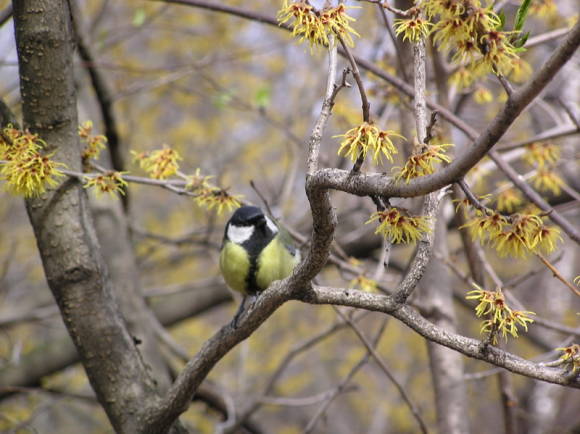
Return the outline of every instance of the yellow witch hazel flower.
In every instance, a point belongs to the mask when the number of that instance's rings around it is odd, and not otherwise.
[[[520,57],[515,57],[510,60],[511,64],[511,69],[509,77],[516,83],[522,83],[526,81],[531,75],[533,71],[531,65]]]
[[[496,74],[509,75],[513,68],[513,60],[518,58],[516,48],[511,44],[510,39],[516,32],[504,32],[496,30],[491,30],[481,37],[481,43],[485,48],[483,57],[481,58],[476,67]]]
[[[356,288],[362,291],[367,292],[377,292],[377,281],[373,280],[362,275],[359,275],[349,283],[351,288]]]
[[[555,226],[546,226],[543,222],[542,218],[536,215],[528,214],[515,214],[512,218],[512,230],[498,234],[494,239],[494,246],[500,256],[524,257],[530,253],[538,253],[543,252],[547,254],[552,252],[556,249],[558,240],[562,240],[559,229]]]
[[[85,177],[86,181],[84,185],[85,188],[95,188],[98,194],[107,193],[114,195],[118,193],[125,196],[125,188],[128,184],[122,177],[126,172],[111,171],[107,173],[95,176]]]
[[[510,256],[516,258],[525,258],[529,252],[526,241],[521,234],[514,230],[509,230],[507,231],[503,231],[497,234],[492,237],[493,242],[493,246],[496,250],[499,256],[502,257]]]
[[[206,176],[201,174],[198,167],[194,174],[185,176],[187,182],[185,187],[187,191],[192,192],[195,196],[195,201],[198,206],[204,207],[208,210],[216,209],[219,215],[225,210],[230,211],[241,206],[241,200],[242,196],[237,196],[231,195],[226,191],[213,185],[209,181],[213,176]]]
[[[430,19],[438,18],[437,22],[431,30],[434,42],[441,50],[454,51],[453,62],[457,64],[462,64],[478,76],[490,72],[506,75],[513,70],[514,76],[523,77],[526,71],[525,64],[518,64],[513,61],[518,58],[516,49],[512,43],[512,36],[518,32],[511,32],[501,31],[501,20],[491,7],[482,7],[480,0],[423,0],[419,5]]]
[[[355,20],[346,13],[347,7],[341,4],[333,8],[326,8],[321,11],[316,11],[307,1],[298,1],[290,3],[285,0],[282,8],[277,15],[278,22],[281,24],[293,20],[293,36],[300,37],[299,42],[308,41],[310,45],[311,49],[316,46],[329,46],[329,40],[328,36],[331,32],[341,37],[347,45],[354,46],[352,35],[360,36],[349,24]]]
[[[199,167],[197,168],[194,174],[186,176],[187,182],[186,189],[190,191],[194,191],[202,189],[208,189],[212,188],[209,180],[214,177],[210,175],[209,176],[201,175]]]
[[[346,13],[347,6],[340,4],[336,7],[323,10],[320,15],[320,19],[325,27],[327,27],[335,34],[341,37],[347,46],[354,47],[354,40],[352,39],[352,35],[360,36],[348,23],[357,21]]]
[[[469,69],[462,66],[457,69],[449,78],[448,80],[450,84],[455,86],[459,89],[466,89],[470,87],[478,77],[473,71]]]
[[[474,100],[476,103],[481,105],[486,104],[493,102],[493,95],[491,91],[487,88],[483,86],[478,86],[475,91],[473,95]]]
[[[413,217],[408,215],[406,211],[400,208],[393,207],[384,211],[379,211],[372,214],[366,224],[376,221],[380,223],[374,234],[381,234],[392,243],[413,243],[420,239],[426,233],[430,233],[431,229],[428,218],[417,216]]]
[[[531,177],[534,187],[538,190],[544,192],[549,191],[555,195],[561,195],[561,187],[565,184],[563,180],[554,170],[550,168],[545,167],[543,168],[539,168],[532,178]]]
[[[558,16],[558,10],[554,0],[536,0],[531,2],[529,11],[530,15],[534,15],[543,19],[548,20]]]
[[[206,207],[209,210],[215,209],[220,216],[224,210],[230,211],[241,206],[240,200],[241,196],[237,196],[231,195],[224,190],[216,187],[211,187],[209,188],[205,188],[199,191],[198,195],[195,199],[196,203],[200,206]]]
[[[0,180],[6,181],[5,189],[13,194],[21,195],[27,198],[41,195],[50,187],[56,186],[58,182],[55,178],[65,176],[58,168],[64,166],[64,164],[52,161],[53,154],[43,155],[40,150],[46,145],[35,133],[23,132],[9,126],[3,129],[4,137],[0,135],[0,159],[7,160],[0,170]],[[9,142],[5,141],[4,136]]]
[[[495,236],[502,232],[503,227],[508,224],[507,218],[500,214],[495,212],[487,214],[477,210],[476,213],[477,217],[470,219],[467,223],[460,227],[460,229],[466,228],[470,231],[473,240],[479,239],[482,243],[490,238]]]
[[[417,42],[428,37],[433,24],[426,20],[418,16],[408,19],[394,19],[395,35],[403,34],[403,41],[408,40],[413,43]]]
[[[523,196],[519,190],[511,187],[511,183],[503,182],[498,185],[498,187],[500,190],[496,197],[497,203],[497,209],[502,212],[506,212],[510,214],[514,212],[516,208],[523,204],[524,202]]]
[[[550,142],[535,142],[526,146],[526,151],[523,158],[529,165],[541,168],[546,166],[555,164],[560,158],[560,147]]]
[[[474,290],[468,291],[466,299],[471,300],[475,300],[479,302],[475,308],[476,316],[479,317],[485,316],[489,318],[482,322],[480,332],[489,334],[493,344],[497,344],[497,334],[501,333],[502,337],[507,340],[508,334],[516,338],[519,337],[519,333],[518,326],[523,328],[526,332],[528,329],[528,324],[534,321],[530,316],[536,313],[528,311],[513,310],[508,306],[500,287],[493,291],[489,291],[484,289],[477,284],[473,283]]]
[[[574,374],[580,367],[580,344],[574,344],[567,347],[557,348],[556,350],[560,351],[564,354],[561,355],[559,360],[564,364],[569,366]]]
[[[534,250],[536,252],[542,252],[548,254],[556,250],[558,241],[562,241],[560,229],[556,226],[547,226],[542,224],[542,226],[537,227],[531,234],[529,243],[529,248]]]
[[[78,131],[79,137],[85,141],[86,145],[82,152],[82,157],[83,161],[90,159],[98,159],[101,151],[105,149],[105,145],[107,141],[106,137],[102,135],[91,135],[93,125],[92,121],[86,121],[80,125]]]
[[[392,137],[404,139],[404,137],[391,130],[381,130],[372,123],[363,122],[365,123],[351,129],[344,134],[333,137],[345,137],[337,153],[351,159],[354,163],[360,157],[365,158],[368,153],[372,153],[372,160],[376,163],[382,163],[382,156],[386,157],[390,162],[394,162],[392,155],[399,153],[392,141]]]
[[[161,149],[149,152],[143,152],[139,153],[131,151],[135,161],[137,161],[142,169],[148,172],[153,179],[158,179],[163,180],[177,173],[179,166],[178,161],[183,158],[174,150],[164,145],[165,146]]]
[[[27,198],[41,195],[50,187],[56,186],[59,182],[54,178],[65,176],[58,168],[64,166],[64,164],[52,161],[51,158],[53,154],[43,156],[37,151],[26,156],[12,160],[5,164],[0,171],[0,180],[6,180],[6,188],[11,194],[22,195]]]
[[[435,164],[445,162],[449,163],[452,160],[445,154],[446,148],[454,146],[453,144],[440,144],[436,145],[428,145],[424,147],[422,152],[412,155],[407,161],[405,165],[402,169],[399,167],[393,169],[399,172],[396,176],[396,181],[403,179],[408,183],[414,178],[431,174],[435,172]]]

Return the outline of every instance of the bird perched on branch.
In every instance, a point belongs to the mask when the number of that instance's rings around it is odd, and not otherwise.
[[[265,290],[273,281],[283,279],[289,275],[300,260],[300,251],[293,246],[290,238],[287,233],[276,225],[260,208],[253,206],[243,206],[236,210],[226,225],[220,255],[220,268],[226,282],[230,288],[242,294],[244,298],[233,320],[233,324],[235,328],[248,300],[254,302],[260,292]]]

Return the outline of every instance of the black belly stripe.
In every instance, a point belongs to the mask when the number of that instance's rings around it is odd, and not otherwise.
[[[253,295],[260,291],[257,284],[257,257],[251,255],[250,260],[250,266],[248,274],[246,278],[246,291],[249,295]]]
[[[266,227],[266,233],[261,237],[257,237],[253,236],[242,244],[249,254],[250,266],[248,274],[246,278],[246,292],[250,295],[252,295],[263,290],[264,289],[258,287],[257,280],[258,258],[260,253],[274,238],[275,234],[273,233]]]

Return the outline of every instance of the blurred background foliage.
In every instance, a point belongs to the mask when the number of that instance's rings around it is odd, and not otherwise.
[[[311,222],[304,190],[305,144],[321,102],[325,80],[326,52],[295,44],[288,32],[223,14],[160,2],[79,0],[83,23],[98,67],[111,90],[123,148],[130,173],[144,175],[130,160],[128,150],[145,151],[167,145],[182,154],[181,171],[192,174],[196,168],[233,194],[243,194],[247,202],[263,205],[250,183],[251,179],[284,224],[307,236]],[[189,199],[152,186],[130,185],[129,221],[142,290],[153,306],[165,305],[166,294],[180,293],[193,298],[206,287],[225,292],[216,262],[227,216],[205,211]],[[64,328],[48,290],[22,199],[0,192],[0,368],[18,365],[32,351],[63,336]],[[291,303],[282,307],[267,323],[220,362],[207,379],[241,408],[260,396],[274,371],[292,348],[329,327],[338,317],[332,308]],[[74,365],[42,379],[37,385],[17,390],[0,400],[0,432],[98,433],[111,431],[104,413],[97,404],[80,365]],[[351,387],[334,401],[316,432],[414,433],[419,429],[396,389],[372,361],[356,374]],[[292,361],[271,395],[282,397],[309,397],[335,388],[367,352],[349,328],[344,328]],[[419,408],[428,426],[433,426],[436,418],[425,341],[394,320],[389,321],[378,352]],[[371,201],[334,192],[332,198],[340,219],[336,237],[349,256],[357,257],[372,276],[382,243],[370,225],[363,224],[374,209]],[[528,309],[571,327],[578,327],[579,300],[539,272],[515,289]],[[394,73],[394,51],[375,8],[363,3],[362,8],[350,10],[361,38],[356,40],[355,53]],[[172,337],[190,356],[222,325],[229,322],[237,306],[222,302],[170,328]],[[500,397],[493,375],[477,379],[468,379],[470,418],[474,433],[500,432]],[[332,139],[361,121],[358,97],[353,89],[341,92],[323,142],[321,158],[324,166],[345,167],[345,160],[336,155],[339,139]],[[264,405],[253,418],[267,432],[300,433],[319,405]],[[0,28],[0,95],[20,117],[18,74],[11,19]],[[365,74],[373,109],[382,111],[382,127],[403,131],[398,111],[409,109],[409,101],[376,77]],[[491,76],[480,83],[491,91],[491,101],[480,105],[470,93],[462,97],[463,118],[479,130],[500,108],[502,91]],[[101,117],[83,61],[76,59],[79,121],[93,120],[97,133],[102,133]],[[529,109],[502,141],[506,143],[522,140],[552,126],[548,105]],[[543,343],[550,341],[553,349],[566,337],[557,332],[532,331],[531,335],[509,343],[506,348],[530,359],[549,351]],[[578,411],[579,391],[563,390],[550,432],[566,432],[580,425]],[[556,0],[557,14],[531,18],[529,28],[533,35],[566,26],[576,1]],[[507,281],[538,270],[537,260],[499,259],[491,249],[487,256],[500,276]],[[212,432],[222,417],[202,402],[196,402],[182,419],[204,433]],[[561,173],[573,188],[577,188],[577,137],[556,141],[563,149]],[[391,264],[381,283],[394,287],[414,250],[398,246],[393,250]],[[464,303],[457,303],[460,329],[467,336],[479,337],[479,323]],[[226,4],[239,6],[274,16],[282,2],[228,0]],[[456,227],[451,219],[449,245],[453,263],[463,272],[467,272]],[[356,277],[330,266],[319,278],[321,283],[345,287]],[[561,272],[570,280],[578,269],[578,250],[567,244]],[[491,193],[501,177],[491,169],[485,177],[477,176],[477,194]],[[522,55],[535,69],[554,45],[547,44],[529,50]],[[373,336],[384,317],[371,313],[359,322],[367,336]],[[523,402],[533,384],[522,377],[514,377],[515,387]],[[466,358],[466,373],[490,370],[488,365]],[[452,286],[462,295],[470,287],[452,274]],[[160,345],[177,371],[184,363]],[[460,134],[451,138],[459,150],[466,145]],[[525,420],[535,420],[522,404],[520,417]],[[505,12],[513,15],[518,2],[507,2]],[[563,72],[553,86],[565,85],[568,76]],[[95,206],[116,199],[94,197]],[[399,201],[406,207],[417,208],[416,200]],[[564,194],[553,202],[566,204],[571,199]],[[404,153],[398,154],[393,165],[403,165]],[[0,0],[0,12],[10,6],[6,0]],[[525,162],[515,166],[525,173]],[[390,164],[378,169],[390,173]],[[101,164],[111,165],[105,155]],[[21,320],[1,321],[12,316]]]

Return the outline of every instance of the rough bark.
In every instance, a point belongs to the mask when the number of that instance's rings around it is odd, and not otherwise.
[[[163,355],[159,348],[159,343],[153,326],[157,320],[152,312],[145,302],[140,290],[139,275],[127,228],[126,217],[122,210],[119,201],[102,198],[106,200],[99,200],[98,205],[93,205],[93,213],[98,237],[109,273],[119,301],[121,311],[134,341],[138,342],[138,346],[146,364],[154,375],[156,381],[162,390],[167,388],[171,381],[167,364]]]
[[[65,324],[78,351],[90,382],[115,429],[119,432],[132,432],[143,400],[155,397],[155,385],[118,310],[111,283],[97,240],[85,190],[77,181],[68,178],[56,188],[37,198],[27,199],[26,206],[33,228],[48,284],[60,309]],[[13,2],[23,111],[24,126],[39,134],[47,144],[46,152],[55,152],[54,158],[74,170],[80,170],[80,148],[77,133],[78,124],[72,62],[73,46],[69,7],[65,0],[44,1],[38,0],[22,0]]]
[[[51,375],[79,362],[79,355],[67,334],[49,341],[43,345],[22,356],[20,362],[16,365],[8,365],[0,369],[0,384],[7,387],[34,387],[40,384],[42,378]],[[152,309],[163,326],[172,326],[179,322],[199,315],[230,300],[231,296],[222,284],[214,286],[210,286],[204,289],[161,297],[161,302],[153,304]],[[4,396],[0,395],[0,399]]]

